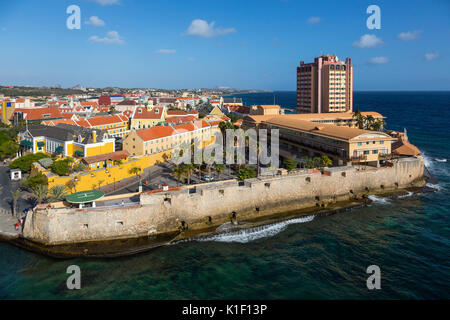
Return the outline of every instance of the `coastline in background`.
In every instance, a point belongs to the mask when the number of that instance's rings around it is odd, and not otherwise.
[[[103,259],[88,260],[76,259],[68,261],[56,260],[22,250],[7,244],[0,243],[0,299],[243,299],[363,299],[450,299],[450,269],[448,263],[448,253],[450,249],[450,176],[449,167],[450,151],[448,144],[450,137],[447,121],[450,117],[450,92],[354,92],[354,108],[364,111],[377,111],[387,117],[387,128],[397,130],[407,128],[409,139],[423,151],[426,165],[438,180],[437,192],[398,198],[374,198],[374,203],[367,207],[355,209],[350,212],[288,225],[271,226],[258,231],[258,236],[251,235],[252,230],[205,241],[193,241],[160,248],[134,256],[111,260]],[[66,268],[71,264],[78,264],[82,271],[82,290],[68,291],[66,287]],[[366,268],[373,263],[381,267],[381,290],[368,290],[366,286]],[[295,106],[295,92],[276,95],[276,102],[284,107]],[[273,104],[273,94],[261,93],[251,97],[255,104]]]

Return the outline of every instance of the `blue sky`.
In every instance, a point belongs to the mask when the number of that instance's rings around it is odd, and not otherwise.
[[[351,56],[354,66],[354,90],[450,90],[450,2],[445,0],[417,1],[325,1],[271,0],[210,1],[196,0],[39,0],[0,0],[1,19],[0,24],[1,58],[0,85],[60,85],[67,87],[78,84],[97,87],[112,86],[131,87],[184,88],[227,86],[246,89],[296,90],[296,67],[301,60],[309,62],[322,53],[336,54],[342,59]],[[366,25],[366,9],[373,3],[381,8],[381,30],[369,30]],[[81,10],[81,30],[69,30],[66,26],[67,15],[66,10],[69,5],[78,5]]]

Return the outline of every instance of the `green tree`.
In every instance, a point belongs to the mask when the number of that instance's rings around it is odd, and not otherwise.
[[[365,122],[364,128],[369,130],[373,130],[372,127],[375,121],[375,118],[371,115],[367,115],[369,116],[364,117],[364,124]]]
[[[32,188],[32,192],[35,198],[36,198],[37,204],[38,204],[42,203],[47,196],[48,192],[48,187],[45,185],[37,185]]]
[[[50,168],[52,172],[60,176],[65,176],[69,175],[71,168],[69,163],[70,163],[66,158],[65,160],[55,161]]]
[[[67,194],[67,189],[65,185],[55,185],[54,187],[50,188],[49,193],[50,200],[53,202],[57,201],[61,201],[65,199],[65,197]]]
[[[140,175],[141,169],[140,167],[133,167],[129,169],[129,174],[132,174],[137,176]]]
[[[182,178],[184,174],[184,170],[183,166],[177,166],[173,171],[174,176],[176,177],[178,181],[177,180],[178,184],[181,183],[181,178]]]
[[[249,166],[247,167],[242,168],[238,171],[237,176],[238,180],[243,181],[247,179],[249,179],[257,177],[257,173],[254,167]]]
[[[34,154],[29,154],[21,157],[13,161],[9,166],[12,169],[19,169],[23,172],[30,172],[32,163],[36,162],[44,158],[48,158],[48,155],[47,155],[43,153],[38,153]]]
[[[22,194],[21,190],[17,189],[18,190],[12,191],[11,192],[13,203],[13,215],[16,216],[17,216],[17,211],[18,201]]]
[[[72,166],[73,171],[76,172],[81,172],[86,170],[87,168],[87,167],[84,163],[80,162]]]
[[[289,158],[284,161],[284,164],[288,172],[290,172],[296,168],[297,168],[297,164],[298,164],[293,158]]]
[[[332,161],[328,156],[324,156],[324,155],[320,157],[321,161],[322,168],[323,167],[327,167],[331,165],[332,165]]]
[[[15,156],[19,150],[19,145],[14,140],[10,140],[5,142],[0,145],[0,160],[6,159],[7,158],[11,158]]]
[[[353,114],[353,118],[355,118],[357,123],[358,128],[363,129],[364,127],[364,117],[361,113],[359,109],[356,109],[354,113]]]
[[[76,179],[72,179],[68,181],[67,181],[65,185],[70,191],[71,193],[72,189],[77,193],[76,188],[78,181],[74,180]]]
[[[183,169],[182,169],[184,173],[188,179],[188,186],[190,183],[190,179],[193,172],[195,168],[195,166],[193,164],[189,163],[190,164],[186,164],[182,165]]]
[[[36,174],[31,176],[26,180],[22,183],[24,187],[32,190],[34,188],[39,185],[48,185],[48,177],[40,172]]]
[[[214,163],[214,168],[217,173],[218,178],[219,180],[222,173],[225,169],[225,165],[221,164]]]

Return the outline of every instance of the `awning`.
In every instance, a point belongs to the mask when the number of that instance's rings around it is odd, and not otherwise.
[[[45,143],[41,141],[40,140],[37,144],[38,147],[44,147],[45,145]]]
[[[77,150],[73,153],[77,156],[83,157],[84,156],[84,152]]]
[[[31,141],[27,140],[22,140],[20,143],[20,145],[27,147],[32,147],[33,145],[33,143]]]
[[[58,146],[55,150],[55,153],[60,154],[63,152],[64,148],[62,146]]]

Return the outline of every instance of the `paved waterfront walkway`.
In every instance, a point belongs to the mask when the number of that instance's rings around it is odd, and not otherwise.
[[[4,211],[0,208],[0,235],[1,237],[10,238],[15,238],[19,236],[19,231],[15,231],[15,224],[18,220],[18,219],[12,216],[10,212]]]

